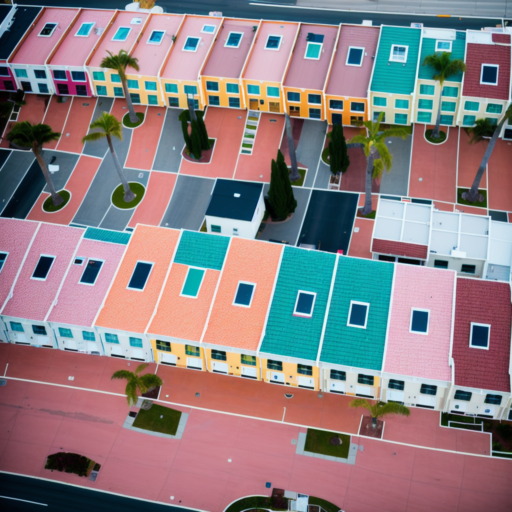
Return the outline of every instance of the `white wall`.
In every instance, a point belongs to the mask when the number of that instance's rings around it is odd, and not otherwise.
[[[127,333],[123,331],[119,331],[114,329],[100,329],[98,331],[101,337],[101,341],[104,347],[105,355],[129,359],[144,360],[142,361],[153,362],[153,353],[150,342],[144,334],[140,333]],[[106,342],[105,333],[114,334],[118,336],[119,344],[110,343]],[[142,348],[130,346],[130,337],[142,339],[143,344]]]
[[[363,369],[358,369],[347,367],[340,365],[325,365],[321,363],[321,381],[320,385],[322,391],[338,393],[343,392],[349,395],[363,395],[372,396],[378,399],[380,380],[380,372]],[[358,374],[374,376],[374,386],[358,383]],[[341,381],[330,378],[330,370],[346,371],[346,381]]]
[[[101,340],[98,332],[92,327],[88,328],[63,324],[52,323],[49,324],[53,331],[57,346],[61,350],[68,350],[91,354],[97,352],[101,355],[104,355],[104,352]],[[93,332],[95,336],[95,341],[83,340],[83,331]],[[64,337],[60,335],[59,327],[71,330],[73,338]]]
[[[8,341],[12,343],[23,344],[29,344],[35,346],[42,346],[55,348],[56,344],[53,332],[48,323],[41,321],[33,321],[11,317],[3,316],[2,319],[4,322],[7,329],[7,333]],[[47,336],[33,334],[32,325],[43,326],[45,327]],[[11,331],[10,321],[22,324],[24,332]]]
[[[32,93],[37,94],[54,94],[55,90],[52,78],[49,69],[44,65],[30,66],[32,65],[17,65],[9,64],[15,78],[18,89],[22,89],[21,82],[30,82],[32,89]],[[46,74],[46,79],[39,79],[35,77],[35,70],[44,70]],[[18,69],[22,69],[26,70],[28,78],[20,78],[17,76],[15,70]],[[47,85],[48,89],[48,93],[40,93],[38,85],[39,83]]]
[[[429,259],[426,266],[434,267],[435,260],[448,261],[448,269],[456,271],[460,276],[475,277],[475,278],[480,277],[480,278],[484,277],[484,269],[485,261],[476,259],[464,258],[454,258],[450,256],[446,256],[438,254],[433,253],[429,253]],[[463,273],[461,272],[462,264],[475,265],[475,274]]]
[[[456,412],[475,415],[480,415],[491,416],[494,418],[500,418],[503,411],[507,406],[510,393],[494,391],[483,390],[458,386],[453,386],[452,390],[450,394],[449,405],[447,412]],[[472,392],[471,401],[454,400],[454,395],[457,390]],[[486,394],[500,395],[503,397],[500,405],[485,404]]]

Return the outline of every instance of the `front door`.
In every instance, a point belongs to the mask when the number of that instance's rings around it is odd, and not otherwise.
[[[278,102],[269,102],[269,110],[270,112],[279,113],[280,111],[280,103]]]
[[[342,114],[337,113],[333,113],[332,116],[332,124],[335,125],[341,125],[342,123]]]
[[[212,366],[213,372],[227,374],[228,372],[228,367],[227,363],[220,362],[216,361],[212,361]]]
[[[480,414],[481,416],[483,411],[483,415],[487,416],[491,416],[494,417],[495,413],[495,406],[493,405],[484,404],[484,409]]]
[[[143,361],[145,360],[145,357],[143,349],[139,349],[133,348],[132,351],[132,355],[131,359]]]
[[[121,347],[115,345],[110,347],[111,349],[111,356],[114,357],[125,358],[125,356]]]
[[[289,115],[292,117],[300,117],[300,107],[298,106],[290,106],[289,109]]]
[[[259,103],[257,99],[250,99],[250,110],[259,110]]]
[[[77,351],[78,349],[75,340],[71,339],[65,339],[67,340],[63,340],[64,349],[66,350],[73,351]]]
[[[202,370],[203,368],[202,363],[202,359],[193,357],[187,357],[186,361],[187,363],[187,368],[194,369]]]

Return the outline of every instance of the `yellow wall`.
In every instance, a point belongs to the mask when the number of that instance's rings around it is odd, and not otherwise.
[[[206,105],[209,105],[208,95],[219,96],[220,107],[231,108],[238,108],[236,107],[231,107],[229,103],[229,98],[238,98],[240,104],[239,108],[241,109],[246,108],[243,101],[242,88],[240,85],[239,80],[235,79],[226,79],[214,77],[202,77],[201,78],[201,84]],[[238,85],[239,93],[227,93],[227,83]],[[217,82],[219,91],[218,92],[212,91],[208,91],[206,82]]]
[[[187,101],[187,97],[185,93],[185,86],[188,85],[192,86],[196,86],[197,90],[197,95],[195,95],[194,99],[198,100],[199,106],[199,110],[204,110],[204,106],[201,95],[201,83],[198,81],[185,81],[169,80],[161,78],[160,77],[161,85],[166,101],[166,106],[169,107],[168,97],[178,98],[179,102],[178,108],[185,109],[188,107]],[[166,91],[165,86],[166,83],[172,84],[176,85],[178,89],[178,93],[170,93]]]
[[[157,350],[156,345],[156,340],[151,339],[151,343],[154,355],[154,360],[159,363],[161,359],[160,354],[171,354],[175,355],[177,359],[176,366],[186,368],[187,366],[187,357],[196,357],[186,353],[185,345],[179,343],[171,342],[171,352],[165,352]],[[203,361],[203,372],[205,369],[205,363],[204,365],[205,358],[204,349],[201,347],[199,347],[200,351],[200,357]]]
[[[285,377],[285,385],[289,385],[291,386],[298,387],[298,377],[308,377],[314,379],[315,390],[319,390],[319,368],[313,365],[312,365],[312,375],[310,376],[304,375],[297,372],[297,363],[282,362],[283,371],[279,373],[283,373]],[[263,371],[263,380],[268,383],[271,379],[267,379],[267,372],[278,372],[275,370],[269,370],[267,367],[267,359],[262,358],[260,361]]]
[[[127,79],[132,80],[137,80],[139,84],[139,88],[135,89],[129,88],[129,93],[135,93],[139,94],[140,98],[140,104],[146,105],[161,106],[166,106],[162,99],[161,89],[161,85],[159,81],[156,77],[147,76],[127,75]],[[145,81],[150,82],[156,82],[156,91],[146,90],[145,87]],[[149,95],[156,96],[158,104],[150,103],[148,97]]]
[[[245,365],[241,363],[241,354],[235,353],[231,353],[226,350],[226,361],[222,361],[228,364],[228,375],[241,376],[242,372],[241,367],[245,366],[248,368],[256,368],[257,380],[261,380],[260,363],[259,359],[256,356],[256,366],[249,365]],[[211,349],[206,349],[205,351],[207,363],[209,371],[212,371],[212,361],[218,361],[215,359],[212,360],[211,355]],[[224,348],[220,346],[218,350],[222,350]]]
[[[279,103],[279,112],[274,113],[284,113],[284,105],[281,88],[279,83],[269,82],[262,82],[254,80],[244,80],[243,81],[244,92],[246,96],[247,108],[250,109],[250,99],[258,100],[258,110],[265,112],[270,112],[269,107],[269,103]],[[279,97],[267,97],[267,87],[275,87],[279,89]],[[260,95],[258,96],[248,93],[248,85],[255,85],[260,87]],[[264,100],[262,105],[259,100]]]
[[[285,94],[287,110],[290,115],[290,106],[296,106],[300,107],[300,115],[297,117],[306,118],[310,118],[309,113],[310,108],[320,109],[320,119],[316,120],[325,120],[324,109],[324,102],[323,95],[322,91],[308,90],[306,89],[304,90],[296,88],[284,87],[284,94]],[[308,104],[308,94],[315,94],[321,96],[321,104]],[[288,92],[292,92],[299,93],[301,99],[300,103],[294,102],[290,102],[288,99]]]
[[[116,71],[104,68],[88,68],[89,72],[92,82],[94,90],[94,94],[100,96],[105,96],[102,94],[98,94],[97,86],[105,86],[107,90],[106,96],[111,97],[124,97],[124,93],[122,96],[115,96],[114,92],[114,88],[118,87],[122,89],[122,84],[112,82],[111,75],[119,75]],[[103,72],[105,77],[105,81],[95,81],[93,73],[96,72]]]
[[[372,115],[369,119],[373,118],[373,112],[385,112],[385,118],[383,122],[387,124],[397,124],[395,121],[395,114],[405,114],[407,117],[406,123],[402,125],[410,125],[412,121],[411,118],[411,112],[413,100],[413,95],[408,95],[392,94],[371,92],[370,101],[371,99],[371,106],[370,108]],[[409,103],[407,109],[395,108],[396,100],[407,100]],[[374,105],[374,97],[379,97],[386,98],[386,106],[378,106]]]
[[[362,117],[364,122],[369,119],[369,113],[368,102],[366,98],[354,98],[348,97],[348,98],[336,96],[328,95],[325,98],[327,109],[327,120],[329,124],[332,124],[332,114],[342,114],[342,124],[345,126],[351,126],[351,117]],[[365,112],[351,112],[351,102],[365,103]],[[330,109],[330,99],[339,100],[343,101],[343,111]]]

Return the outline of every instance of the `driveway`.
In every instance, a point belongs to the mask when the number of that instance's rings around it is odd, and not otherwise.
[[[323,148],[324,140],[328,123],[310,120],[304,120],[299,143],[296,152],[298,162],[306,166],[308,170],[305,182],[305,186],[310,187],[314,186],[318,164]]]
[[[87,155],[103,158],[108,150],[108,145],[105,138],[98,141],[91,142],[87,142],[84,146],[83,153]],[[101,116],[103,112],[110,112],[111,109],[114,102],[114,98],[105,98],[101,97],[100,99],[99,97],[92,117],[91,124],[95,121]],[[92,131],[89,129],[88,134]]]
[[[5,210],[13,194],[23,179],[31,165],[35,161],[35,157],[31,151],[15,151],[0,149],[0,161],[3,165],[0,169],[0,212]]]
[[[396,137],[386,139],[386,143],[393,158],[391,171],[388,173],[384,172],[382,178],[380,189],[380,193],[401,196],[407,196],[408,192],[409,176],[411,160],[411,153],[413,136],[410,136],[404,140]]]
[[[182,110],[178,109],[167,109],[164,125],[160,135],[160,139],[157,150],[155,159],[153,163],[153,169],[168,172],[178,172],[181,161],[181,154],[184,144],[183,134],[181,127],[181,123],[178,118]]]

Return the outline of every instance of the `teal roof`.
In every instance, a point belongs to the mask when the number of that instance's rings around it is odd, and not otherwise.
[[[321,362],[369,369],[378,371],[382,369],[383,357],[385,344],[394,268],[393,264],[389,263],[345,257],[341,257],[338,266],[320,358]],[[351,301],[365,302],[370,304],[366,328],[351,327],[347,326]]]
[[[442,40],[443,39],[423,38],[422,43],[419,69],[418,76],[419,79],[426,79],[433,80],[433,75],[435,74],[435,70],[430,66],[422,66],[423,62],[426,57],[435,53],[436,40]],[[466,34],[458,31],[457,33],[456,39],[452,41],[452,46],[451,57],[453,61],[459,59],[463,61],[465,56]],[[463,73],[459,73],[456,75],[451,76],[448,80],[452,82],[462,82]]]
[[[374,92],[401,94],[407,95],[413,92],[415,84],[416,74],[421,36],[421,29],[401,27],[388,27],[384,26],[382,30],[375,64],[373,77],[370,90]],[[401,45],[408,46],[407,60],[405,64],[397,62],[390,62],[389,59],[392,45]]]
[[[284,251],[269,315],[265,334],[260,351],[271,354],[311,360],[316,360],[325,317],[325,313],[332,279],[336,256],[332,254],[295,248],[287,246]],[[293,315],[299,290],[316,293],[312,317],[308,318]]]
[[[88,227],[84,235],[84,238],[87,239],[127,245],[130,239],[131,234],[117,231],[114,231],[91,227]]]
[[[218,235],[212,235],[200,232],[184,231],[181,237],[174,261],[181,264],[203,268],[217,270],[221,270],[223,265],[229,242],[229,237]]]

